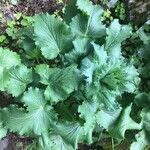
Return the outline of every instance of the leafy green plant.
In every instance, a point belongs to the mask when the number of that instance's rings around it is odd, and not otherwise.
[[[33,20],[32,17],[26,16],[20,13],[16,13],[18,14],[15,14],[15,19],[8,21],[6,30],[6,34],[13,39],[13,40],[18,38],[20,34],[19,32],[20,28],[26,27],[31,25]]]
[[[127,93],[135,95],[137,91],[140,80],[138,70],[134,67],[133,62],[123,57],[121,47],[122,42],[132,35],[132,29],[127,25],[121,25],[117,19],[113,20],[108,28],[101,21],[101,17],[104,11],[99,5],[93,5],[89,0],[77,0],[74,6],[74,12],[67,15],[64,20],[48,14],[35,15],[32,26],[27,26],[21,32],[24,37],[20,43],[24,51],[21,55],[6,48],[0,48],[0,90],[8,93],[15,97],[14,103],[7,107],[0,109],[0,129],[1,135],[5,136],[7,131],[19,133],[19,135],[30,136],[34,138],[37,145],[37,149],[46,150],[70,150],[77,149],[79,143],[85,143],[90,144],[97,141],[101,138],[105,137],[115,139],[118,141],[126,139],[126,135],[135,135],[135,130],[140,133],[144,133],[143,140],[147,139],[148,130],[149,114],[147,115],[148,109],[142,110],[140,122],[132,115],[136,102],[132,101],[126,104],[124,104],[128,99],[124,98],[123,94]],[[137,142],[132,144],[131,149],[140,149],[141,141],[137,139]],[[70,10],[67,6],[66,11]]]

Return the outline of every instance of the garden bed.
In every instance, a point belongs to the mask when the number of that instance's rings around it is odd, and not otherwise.
[[[26,0],[20,0],[17,4],[13,4],[8,1],[2,1],[0,5],[1,10],[0,15],[1,13],[0,22],[1,22],[0,27],[0,46],[7,48],[12,49],[16,52],[23,58],[24,56],[20,50],[19,39],[22,35],[18,34],[18,33],[22,28],[26,28],[32,24],[32,17],[36,14],[40,14],[41,12],[45,13],[54,14],[59,17],[63,19],[64,15],[64,7],[68,5],[69,1],[63,1],[59,2],[54,0],[36,0],[32,1]],[[149,20],[150,14],[150,0],[136,1],[125,1],[121,0],[110,7],[107,2],[98,0],[93,0],[93,4],[99,4],[104,8],[105,12],[102,19],[103,24],[109,27],[112,21],[117,18],[123,24],[131,24],[135,33],[142,27],[147,20]],[[38,137],[19,136],[17,133],[9,132],[6,137],[3,138],[0,142],[0,150],[15,150],[36,149],[34,146],[38,143],[34,144],[33,141]],[[129,139],[119,143],[114,140],[112,143],[112,138],[107,137],[97,142],[96,140],[92,145],[86,144],[79,144],[79,150],[112,150],[115,146],[115,150],[125,149],[129,149],[131,142]],[[133,35],[129,40],[127,35],[127,39],[124,44],[122,42],[122,47],[124,50],[123,56],[128,59],[132,57],[139,57],[136,50],[132,50],[136,45],[139,41],[139,36],[138,38]],[[11,104],[24,108],[24,106],[22,103],[15,100],[14,96],[3,91],[4,92],[0,92],[0,107],[2,108],[7,107]],[[143,87],[140,90],[148,93],[147,84],[149,81],[149,77],[145,76],[141,73],[140,77],[142,81],[141,85],[139,85]],[[47,62],[43,58],[38,60],[26,62],[27,66],[34,66],[34,63],[41,64]],[[57,65],[61,68],[59,65],[63,62],[57,62],[60,58],[56,59],[56,61],[54,57],[54,62],[48,59],[48,63],[54,67]],[[70,107],[76,107],[76,102],[73,101],[71,104],[69,102]],[[127,100],[126,104],[120,102],[123,108],[129,103]],[[139,64],[135,63],[136,70],[139,66]],[[129,100],[133,101],[132,95],[130,95]],[[60,106],[55,106],[56,111],[57,109],[58,111]],[[139,48],[143,44],[140,40]],[[141,57],[139,60],[136,59],[135,61],[141,61]],[[51,58],[44,55],[47,59]],[[83,122],[83,118],[79,121]],[[25,57],[26,60],[30,57]],[[77,114],[74,116],[79,116],[76,111]],[[133,111],[133,116],[138,120],[134,115]],[[145,60],[144,63],[148,63]],[[46,86],[42,85],[42,88]],[[142,149],[136,149],[139,150],[144,150]],[[98,42],[98,40],[93,36]],[[148,32],[150,31],[148,28]]]

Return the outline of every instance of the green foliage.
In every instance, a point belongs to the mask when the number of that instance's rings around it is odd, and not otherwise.
[[[101,21],[105,22],[105,21],[109,20],[110,21],[114,20],[113,19],[111,12],[108,8],[107,10],[105,10],[101,18]]]
[[[114,14],[118,17],[119,17],[120,20],[125,20],[126,15],[126,11],[124,2],[122,2],[118,1],[115,8],[115,13],[117,14]]]
[[[21,35],[20,48],[23,52],[19,53],[5,48],[0,48],[0,90],[14,97],[14,101],[9,106],[0,109],[0,138],[6,135],[7,130],[14,132],[20,135],[25,135],[34,137],[34,142],[29,148],[35,148],[41,150],[74,150],[78,149],[78,143],[84,143],[91,144],[99,140],[100,137],[109,137],[113,138],[117,141],[123,140],[131,135],[133,136],[137,133],[136,140],[131,144],[131,149],[143,150],[150,142],[149,131],[150,118],[149,103],[149,95],[138,88],[140,80],[139,76],[139,72],[131,60],[124,57],[122,53],[122,43],[132,35],[132,28],[128,25],[121,25],[116,18],[107,27],[102,23],[101,18],[104,12],[101,6],[95,5],[89,0],[77,0],[76,3],[71,3],[66,9],[65,13],[69,13],[70,7],[76,9],[63,20],[57,17],[46,14],[40,14],[33,17],[33,19],[26,17],[22,17],[20,13],[16,17],[17,19],[24,18],[21,22],[24,29],[20,30],[19,35],[14,35],[15,31],[16,21],[8,22],[9,29],[8,34],[16,39]],[[143,31],[139,31],[139,35],[145,46],[149,46],[149,36]],[[142,58],[149,62],[149,56],[142,53]],[[134,100],[129,100],[132,94],[133,96],[137,95]],[[124,97],[124,93],[129,96]],[[148,52],[146,48],[144,51]],[[134,112],[137,116],[135,117]]]

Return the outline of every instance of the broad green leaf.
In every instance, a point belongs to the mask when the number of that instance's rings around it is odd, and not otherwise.
[[[77,5],[78,9],[79,9],[90,16],[91,14],[92,12],[93,14],[94,8],[98,5],[93,5],[91,1],[89,0],[77,0]]]
[[[51,103],[55,103],[61,100],[63,100],[67,99],[72,92],[78,89],[78,84],[79,80],[78,71],[76,68],[77,67],[73,65],[63,69],[55,69],[54,67],[54,71],[49,77],[49,83],[47,88],[46,89],[44,94],[47,100],[50,100]]]
[[[78,147],[78,143],[82,143],[83,139],[84,132],[83,131],[83,127],[81,127],[79,123],[58,123],[57,125],[56,123],[55,133],[60,135],[65,141],[71,144],[74,148],[75,149],[79,148]]]
[[[39,64],[41,65],[37,65],[35,69],[36,73],[39,74],[40,78],[40,82],[43,84],[48,85],[49,83],[49,78],[51,74],[55,74],[55,72],[56,72],[60,69],[56,68],[49,68],[49,66],[45,64]]]
[[[73,33],[74,33],[78,35],[86,37],[99,38],[105,35],[105,26],[101,24],[100,18],[103,12],[103,10],[100,6],[96,5],[92,5],[92,3],[86,0],[77,0],[77,6],[80,10],[84,12],[85,14],[75,16],[70,24]]]
[[[7,49],[0,48],[0,90],[3,91],[4,91],[7,85],[8,85],[9,77],[9,69],[12,67],[14,67],[21,64],[20,57],[16,52],[13,52]]]
[[[136,141],[132,143],[130,149],[133,150],[145,150],[148,145],[150,145],[150,110],[147,106],[147,108],[144,108],[141,113],[140,116],[141,114],[142,120],[142,129],[137,135],[136,133],[135,139],[136,137]]]
[[[99,111],[96,115],[96,122],[101,126],[108,131],[113,127],[111,126],[115,123],[113,122],[116,122],[119,117],[121,112],[121,108],[119,108],[114,111],[103,110],[103,109]]]
[[[130,37],[132,32],[131,33],[131,28],[127,25],[121,25],[119,24],[119,20],[115,19],[111,24],[109,28],[107,28],[107,35],[105,47],[106,51],[107,51],[113,55],[115,57],[120,57],[121,53],[121,43],[125,40]]]
[[[109,129],[110,133],[114,138],[119,139],[124,139],[125,137],[125,132],[128,130],[140,130],[142,127],[142,125],[135,122],[130,116],[132,105],[128,106],[127,108],[123,109],[117,121],[115,122],[113,127]]]
[[[40,135],[44,133],[44,132],[48,132],[48,131],[55,123],[56,116],[51,106],[47,105],[46,104],[47,101],[44,99],[44,95],[43,91],[36,88],[35,89],[31,88],[30,87],[28,91],[24,93],[24,95],[22,99],[22,103],[23,101],[27,107],[27,110],[23,109],[24,108],[19,108],[16,106],[11,106],[2,110],[2,119],[4,123],[5,126],[13,132],[17,132],[22,135],[25,134],[33,133],[33,131],[36,135]]]
[[[70,50],[72,37],[71,34],[69,27],[65,24],[59,19],[49,15],[50,14],[43,14],[39,15],[36,15],[35,20],[34,28],[36,45],[40,47],[42,52],[43,56],[48,59],[52,59],[56,58],[59,53],[63,53],[69,50]]]
[[[109,132],[111,136],[117,139],[124,139],[125,133],[128,130],[132,130],[130,129],[136,130],[140,130],[141,128],[141,124],[136,123],[130,116],[131,110],[131,106],[133,105],[128,106],[128,107],[124,109],[118,108],[117,110],[113,111],[107,111],[103,110],[99,111],[96,115],[97,123],[102,126]]]
[[[87,142],[90,144],[93,142],[92,135],[94,129],[96,124],[96,113],[99,106],[97,102],[93,101],[91,102],[85,101],[81,104],[83,105],[80,105],[78,111],[80,114],[80,118],[84,119],[85,121],[84,126],[84,130]]]
[[[70,63],[77,63],[81,61],[83,57],[85,57],[88,51],[89,47],[89,40],[87,38],[83,38],[79,37],[77,38],[73,41],[74,49],[70,52],[65,54],[65,56],[66,60]]]
[[[28,84],[32,82],[33,78],[32,80],[32,70],[27,68],[27,67],[23,65],[19,65],[21,66],[18,66],[14,68],[12,68],[9,72],[9,80],[8,84],[9,83],[6,89],[7,89],[8,93],[10,93],[14,96],[16,97],[23,93],[25,90]]]

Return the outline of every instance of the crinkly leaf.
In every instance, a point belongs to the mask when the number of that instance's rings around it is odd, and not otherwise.
[[[138,74],[136,70],[132,64],[127,64],[126,62],[123,58],[115,59],[113,57],[109,57],[109,56],[102,45],[101,48],[99,45],[92,43],[93,47],[93,52],[89,56],[82,60],[81,68],[81,72],[85,78],[86,83],[85,84],[85,93],[88,98],[96,99],[98,102],[102,103],[106,107],[110,109],[116,109],[117,105],[116,100],[115,102],[116,96],[117,96],[124,92],[134,92],[139,82]]]
[[[10,70],[9,73],[9,83],[6,89],[7,89],[8,93],[10,93],[14,96],[16,97],[23,93],[25,90],[28,84],[32,82],[33,78],[32,80],[32,70],[27,68],[26,66],[22,65],[15,67]]]
[[[63,69],[55,69],[54,67],[54,71],[49,77],[49,83],[47,88],[46,89],[44,94],[45,94],[46,99],[50,100],[53,104],[53,102],[57,102],[61,100],[65,100],[72,92],[78,89],[78,84],[79,80],[78,71],[76,67],[76,66],[73,65]]]
[[[4,91],[8,84],[9,78],[9,69],[12,67],[14,67],[21,64],[20,57],[16,52],[13,52],[7,49],[0,48],[0,90],[3,91]]]
[[[103,12],[103,10],[100,6],[94,5],[89,1],[85,0],[77,0],[77,7],[87,15],[78,15],[73,18],[71,23],[70,25],[73,32],[74,33],[81,36],[88,37],[93,37],[97,38],[101,37],[105,35],[105,26],[101,24],[100,18]]]
[[[66,60],[70,63],[77,63],[81,61],[83,57],[85,57],[88,51],[89,47],[89,40],[86,38],[79,37],[77,38],[73,41],[74,49],[68,53],[66,54],[65,55]]]
[[[53,17],[55,16],[51,16],[48,14],[42,14],[40,15],[36,15],[35,20],[34,28],[36,45],[40,47],[42,52],[43,56],[48,59],[52,59],[56,58],[59,53],[63,53],[69,50],[70,50],[72,37],[71,34],[71,33],[67,25],[63,23],[60,19]]]
[[[111,24],[109,28],[107,28],[107,35],[105,47],[106,51],[107,51],[113,55],[115,57],[120,57],[121,53],[121,43],[125,40],[130,37],[132,32],[131,33],[131,28],[127,25],[121,25],[119,24],[119,20],[115,19]]]
[[[31,88],[30,87],[28,91],[24,93],[24,95],[22,99],[22,103],[23,101],[27,107],[28,112],[22,108],[23,109],[16,107],[18,106],[11,106],[2,110],[2,120],[4,121],[4,125],[11,131],[15,132],[19,132],[19,134],[26,134],[33,133],[33,131],[36,135],[40,135],[45,132],[49,132],[47,131],[52,127],[55,122],[56,115],[55,114],[51,106],[47,105],[46,106],[46,101],[44,98],[44,96],[43,91],[38,89],[38,88],[35,89]]]
[[[92,43],[94,50],[93,58],[89,57],[91,58],[86,57],[88,58],[83,59],[81,69],[83,75],[86,76],[86,83],[87,81],[90,85],[92,82],[93,78],[93,74],[95,70],[100,66],[98,65],[101,65],[106,62],[107,58],[107,54],[104,50],[104,49],[103,45],[101,48],[100,46],[93,43]],[[101,57],[102,56],[104,57]]]

